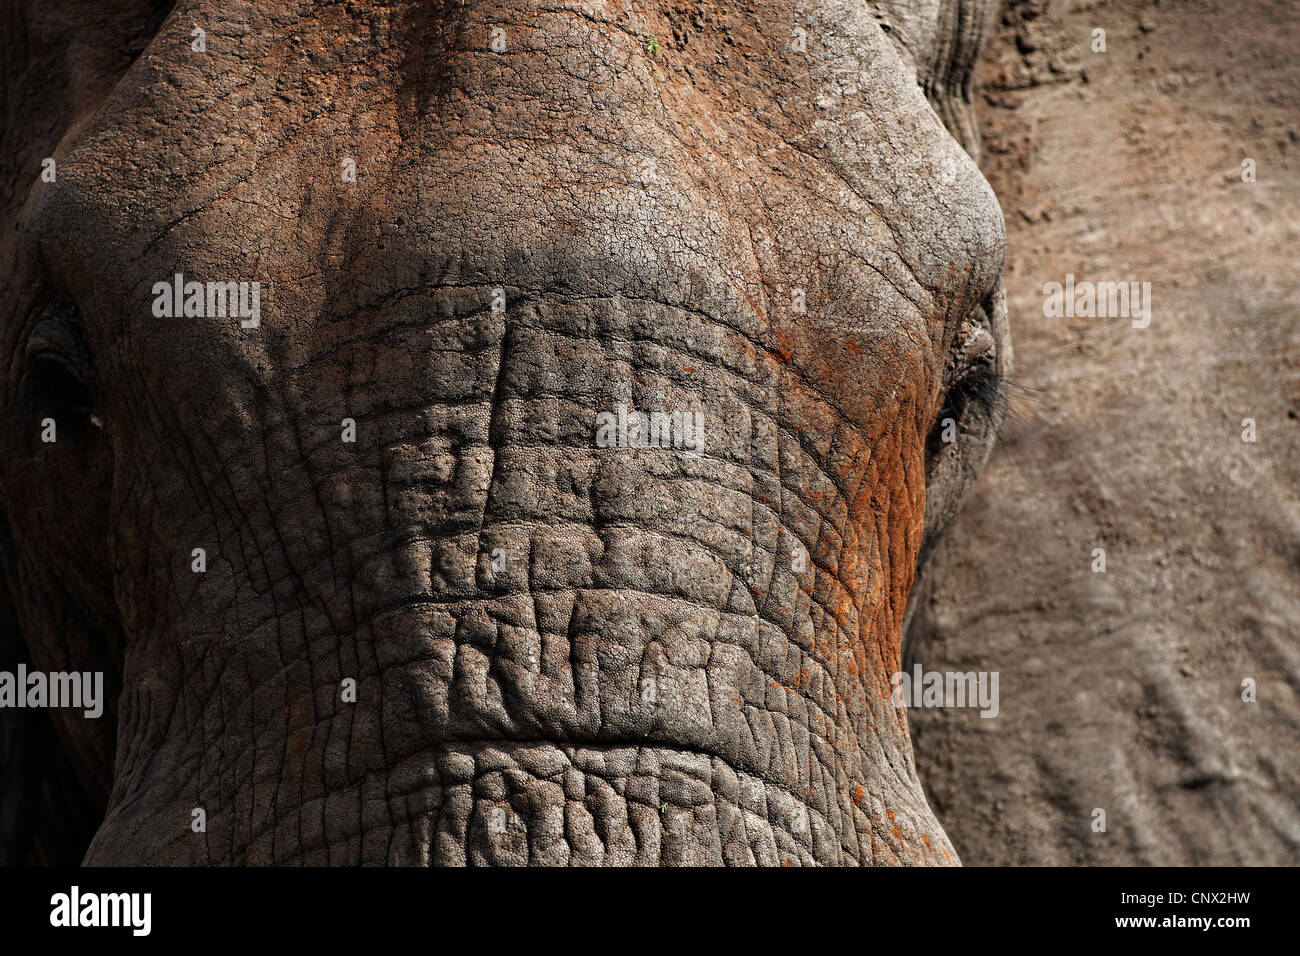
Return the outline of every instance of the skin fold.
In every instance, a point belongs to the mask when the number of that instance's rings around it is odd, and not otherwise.
[[[0,846],[7,861],[216,864],[957,864],[915,774],[905,715],[889,698],[915,573],[983,464],[1000,420],[996,385],[1008,366],[1001,210],[974,162],[969,78],[991,3],[500,3],[18,4],[3,32],[4,176],[0,324],[4,412],[0,461],[0,664],[105,672],[110,700],[99,721],[71,711],[0,711]],[[597,447],[595,419],[618,408],[702,412],[706,451]],[[180,273],[188,280],[260,282],[261,320],[155,316],[153,286]],[[40,181],[42,158],[56,159],[57,181]],[[58,421],[58,441],[40,441],[44,418]]]

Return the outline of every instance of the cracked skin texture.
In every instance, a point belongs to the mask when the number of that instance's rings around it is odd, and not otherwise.
[[[1,738],[10,773],[0,845],[9,860],[208,864],[866,864],[959,862],[917,780],[905,718],[888,697],[916,561],[983,464],[997,415],[962,412],[958,441],[931,455],[926,443],[976,341],[989,341],[993,374],[1006,366],[1002,213],[968,153],[969,72],[989,10],[983,3],[538,4],[183,3],[170,10],[123,4],[92,55],[62,56],[85,12],[76,2],[19,8],[5,66],[17,106],[2,131],[17,190],[6,197],[0,301],[6,418],[0,482],[10,626],[3,653],[45,669],[105,669],[115,697],[104,720],[9,711]],[[640,410],[702,409],[706,452],[595,448],[594,416],[621,403]],[[221,318],[154,319],[150,287],[180,271],[188,279],[262,282],[261,327]],[[57,444],[39,442],[43,394],[26,368],[36,343],[52,343],[86,381],[96,418],[65,422]],[[36,181],[43,156],[58,159],[57,183]],[[794,24],[808,31],[807,53],[787,49]],[[191,24],[205,28],[207,53],[190,51]],[[34,62],[56,71],[61,85],[32,80]],[[506,52],[488,49],[493,27],[505,29]],[[357,182],[341,182],[342,159],[356,160]],[[342,419],[356,420],[356,442],[340,441]],[[189,570],[196,547],[207,552],[206,573]]]

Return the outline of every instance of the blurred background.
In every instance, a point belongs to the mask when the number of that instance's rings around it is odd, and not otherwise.
[[[973,498],[937,552],[919,600],[908,658],[930,670],[999,671],[1001,714],[982,720],[975,709],[912,710],[910,718],[920,774],[935,810],[967,864],[1300,864],[1300,161],[1300,2],[1286,0],[1008,0],[978,73],[983,167],[1002,203],[1008,227],[1008,293],[1015,358],[1010,421]],[[1043,286],[1075,280],[1151,282],[1153,319],[1144,330],[1124,318],[1045,318]],[[1092,572],[1095,548],[1105,549],[1106,572]],[[1255,421],[1256,442],[1243,442],[1244,418]],[[1246,678],[1254,680],[1257,702],[1241,699]],[[1092,830],[1097,808],[1105,810],[1106,832]],[[1243,182],[1243,160],[1254,160],[1254,182]],[[1096,29],[1105,30],[1105,52],[1093,52]]]

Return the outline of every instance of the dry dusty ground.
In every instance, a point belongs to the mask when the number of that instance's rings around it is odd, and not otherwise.
[[[1006,211],[1009,235],[1008,291],[1016,358],[1012,420],[976,494],[941,548],[921,596],[912,653],[926,669],[1000,671],[1001,715],[981,720],[975,710],[915,710],[911,715],[917,758],[933,805],[967,864],[1300,864],[1300,310],[1300,5],[1293,0],[1012,0],[982,66],[984,165]],[[1078,279],[1150,281],[1154,320],[1143,330],[1123,318],[1044,318],[1043,285],[1070,273]],[[1093,28],[1106,29],[1106,53],[1090,50]],[[1091,571],[1093,549],[1105,548],[1106,573]],[[1257,162],[1257,182],[1241,181],[1244,158]],[[1105,809],[1106,832],[1092,832],[1095,808]],[[1246,678],[1256,682],[1257,703],[1241,699]],[[1241,440],[1246,418],[1256,422],[1257,442]]]

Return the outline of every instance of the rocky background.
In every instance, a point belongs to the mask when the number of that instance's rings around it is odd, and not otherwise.
[[[1293,0],[1010,0],[980,68],[983,164],[1005,210],[1008,228],[1008,295],[1016,357],[1010,421],[980,486],[937,554],[920,595],[908,656],[928,670],[1000,671],[1001,714],[982,720],[975,709],[913,710],[910,717],[919,768],[931,802],[966,864],[1300,864],[1300,407],[1300,5]],[[1043,285],[1075,280],[1151,282],[1154,320],[1143,330],[1124,318],[1044,318]],[[1106,30],[1106,52],[1092,52],[1093,30]],[[1095,548],[1105,548],[1106,573],[1092,572]],[[1243,442],[1243,419],[1254,419],[1257,441]],[[1255,160],[1256,182],[1242,182],[1244,159]],[[1242,701],[1246,678],[1254,680],[1257,702]],[[1093,832],[1096,808],[1105,810],[1106,832]]]

